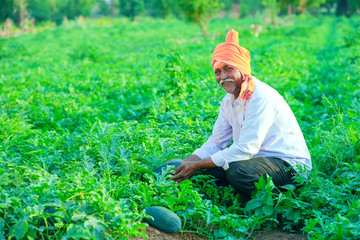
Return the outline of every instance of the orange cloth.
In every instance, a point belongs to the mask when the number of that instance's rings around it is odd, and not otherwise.
[[[251,57],[249,51],[243,47],[239,46],[238,36],[238,32],[232,29],[227,34],[225,42],[218,44],[213,53],[212,60],[212,64],[214,72],[221,62],[225,63],[232,66],[239,71],[244,75],[244,81],[241,86],[241,90],[239,95],[242,100],[248,100],[250,96],[254,90],[254,80],[252,79],[251,72],[250,61]]]

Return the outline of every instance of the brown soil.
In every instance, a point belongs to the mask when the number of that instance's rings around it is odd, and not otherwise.
[[[296,233],[292,233],[277,231],[254,231],[254,232],[250,238],[250,239],[257,240],[307,240],[308,238],[304,235]]]
[[[202,236],[198,234],[186,232],[182,233],[177,232],[177,233],[170,234],[162,232],[148,225],[145,232],[149,237],[148,239],[153,240],[207,240],[207,238]],[[278,231],[254,231],[252,235],[249,239],[254,240],[300,240],[307,239],[307,237],[301,234],[290,233]],[[145,240],[146,238],[139,237],[132,240]]]
[[[180,232],[173,233],[171,234],[160,231],[150,226],[147,226],[145,233],[150,237],[147,239],[154,240],[205,240],[208,238],[202,237],[203,236],[197,234],[184,232],[185,233],[178,233]],[[134,240],[143,240],[147,238],[137,237],[139,238],[135,238]]]

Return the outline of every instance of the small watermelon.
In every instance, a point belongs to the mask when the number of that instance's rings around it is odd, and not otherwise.
[[[153,172],[156,173],[160,174],[164,172],[168,167],[169,166],[174,166],[173,168],[175,169],[176,168],[183,163],[180,161],[171,161],[173,162],[169,162],[162,164],[156,168]],[[168,174],[170,174],[169,172]]]
[[[52,227],[55,225],[56,221],[54,216],[48,216],[46,222],[47,220],[47,226]],[[56,212],[56,209],[53,207],[47,207],[44,209],[44,213],[51,214],[52,214]],[[40,226],[46,226],[46,224],[44,219],[41,219],[40,224]]]
[[[180,230],[181,230],[181,226],[182,224],[180,219],[178,215],[166,208],[159,206],[153,206],[145,209],[147,215],[151,216],[153,219],[149,218],[145,218],[145,221],[149,223],[152,226],[161,231],[168,233],[174,233]]]

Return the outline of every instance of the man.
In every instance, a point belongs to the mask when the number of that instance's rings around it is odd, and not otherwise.
[[[172,180],[179,182],[189,178],[201,169],[206,169],[205,173],[213,175],[217,180],[218,185],[231,185],[246,198],[250,198],[252,192],[255,188],[254,182],[258,181],[261,176],[271,176],[275,185],[280,186],[294,182],[293,177],[300,168],[311,171],[312,165],[310,155],[300,128],[293,113],[283,98],[273,89],[251,75],[250,60],[250,52],[238,44],[238,32],[231,30],[227,34],[225,43],[218,44],[213,53],[212,64],[218,84],[228,93],[222,101],[218,117],[215,123],[212,134],[208,140],[190,156],[182,160],[182,164],[176,168]],[[228,147],[232,139],[234,143]],[[180,159],[172,159],[172,161]]]

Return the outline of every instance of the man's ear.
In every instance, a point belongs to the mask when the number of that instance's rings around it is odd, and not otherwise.
[[[239,71],[241,75],[241,81],[243,82],[245,79],[245,75],[240,71]]]

